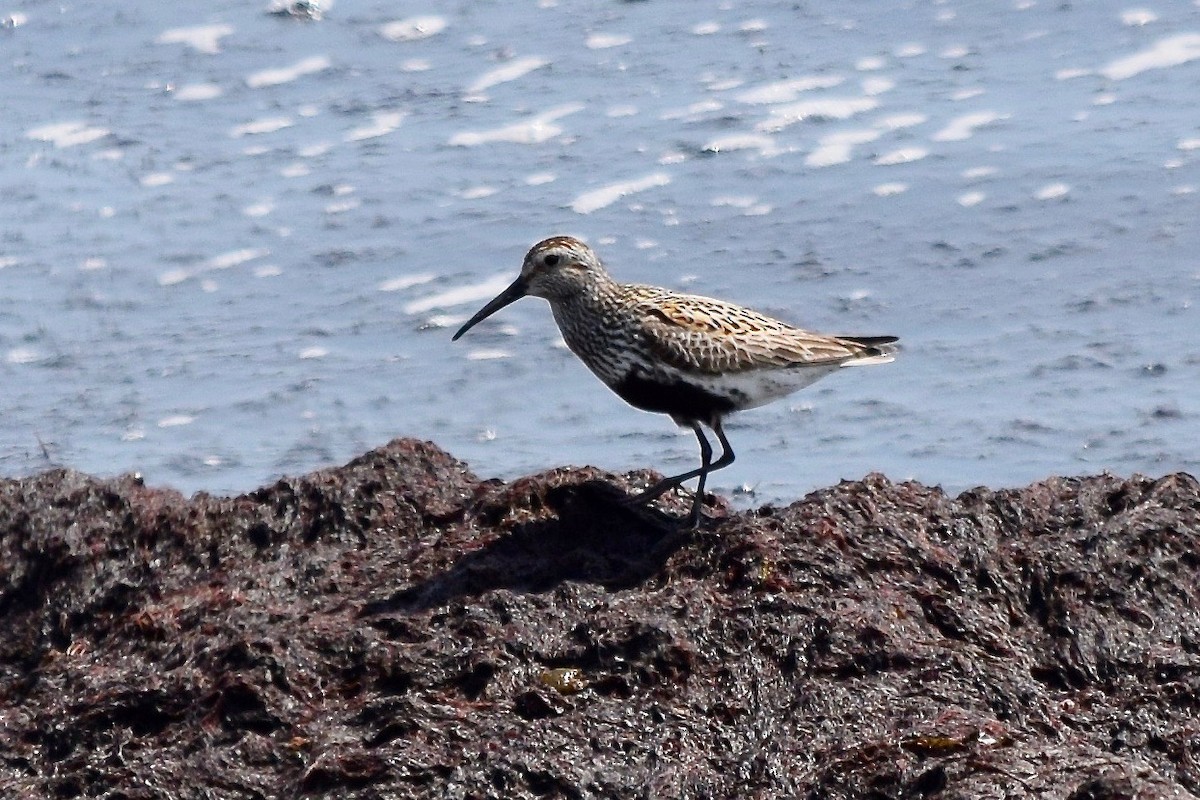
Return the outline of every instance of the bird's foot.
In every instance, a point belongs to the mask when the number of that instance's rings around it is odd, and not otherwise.
[[[670,479],[666,479],[660,481],[639,493],[628,498],[626,502],[630,505],[645,505],[672,490],[678,488],[682,488],[682,482]]]
[[[635,495],[626,498],[622,503],[628,507],[637,507],[644,506],[672,490],[677,489],[693,498],[692,507],[685,521],[686,528],[694,529],[698,527],[703,519],[702,510],[705,495],[692,492],[682,485],[682,481],[670,479],[665,479]]]

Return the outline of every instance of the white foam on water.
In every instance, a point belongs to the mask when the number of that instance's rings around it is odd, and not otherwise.
[[[191,272],[183,268],[176,268],[160,274],[158,278],[158,285],[165,287],[176,285],[187,281],[191,276]]]
[[[399,42],[415,41],[433,36],[444,30],[448,24],[445,18],[433,15],[424,15],[390,22],[383,25],[379,28],[380,35],[389,40]]]
[[[1188,151],[1200,149],[1200,138],[1187,138],[1179,141],[1176,146],[1180,151]]]
[[[515,59],[504,65],[488,71],[475,80],[466,90],[468,94],[478,94],[496,85],[516,80],[533,71],[548,65],[549,61],[543,58],[532,56]]]
[[[243,207],[242,210],[243,215],[252,218],[260,218],[268,215],[274,210],[275,206],[274,202],[267,200],[263,200]]]
[[[256,120],[236,126],[230,130],[230,135],[233,139],[248,135],[258,135],[270,133],[290,127],[294,124],[293,119],[286,117],[271,117]]]
[[[927,52],[927,48],[923,45],[919,43],[907,43],[895,48],[894,55],[898,58],[910,58],[922,55]]]
[[[671,179],[666,173],[658,172],[633,180],[614,183],[579,195],[571,202],[570,206],[576,213],[587,214],[608,206],[625,196],[669,184]]]
[[[694,25],[691,31],[694,35],[701,36],[711,35],[719,32],[721,28],[720,24],[714,21],[707,21]]]
[[[426,59],[408,59],[400,63],[400,70],[407,73],[422,72],[430,70],[432,66],[431,62]]]
[[[875,56],[868,56],[859,59],[855,65],[855,69],[859,71],[872,71],[881,69],[886,65],[886,61],[883,57]]]
[[[905,128],[912,127],[925,123],[928,119],[926,115],[915,112],[896,114],[881,118],[874,123],[874,127],[884,131],[893,131]]]
[[[638,113],[637,107],[633,105],[616,105],[608,108],[605,112],[605,116],[612,118],[618,118],[634,116]]]
[[[912,146],[910,147],[900,148],[880,155],[874,160],[874,164],[882,166],[889,166],[910,163],[914,161],[920,160],[928,156],[928,150],[920,147]]]
[[[1123,24],[1129,26],[1143,26],[1158,21],[1158,16],[1154,11],[1143,8],[1136,8],[1121,12],[1120,17]]]
[[[43,355],[39,351],[34,348],[28,347],[18,347],[10,349],[6,354],[5,361],[10,364],[18,365],[35,363],[43,359]]]
[[[765,132],[775,132],[800,122],[811,119],[843,120],[878,107],[879,101],[869,97],[833,97],[803,101],[775,107],[771,109],[769,118],[757,124],[755,129]]]
[[[209,259],[206,265],[208,269],[219,270],[231,268],[255,259],[266,257],[270,254],[270,250],[266,248],[243,248],[217,255]]]
[[[699,118],[723,108],[724,104],[715,99],[705,99],[691,104],[686,107],[666,110],[660,114],[659,119],[664,121]]]
[[[965,169],[960,173],[962,177],[969,180],[973,180],[991,177],[998,174],[999,170],[995,167],[989,166],[982,166]]]
[[[466,359],[472,361],[479,361],[503,359],[512,357],[509,351],[497,348],[487,349],[481,348],[468,351],[466,355]]]
[[[195,416],[184,414],[179,414],[162,418],[158,421],[157,426],[163,428],[175,427],[188,425],[195,421]]]
[[[711,140],[702,147],[704,151],[713,153],[728,152],[743,150],[757,150],[760,155],[766,157],[777,155],[780,151],[773,137],[763,133],[735,133],[719,137]]]
[[[877,139],[881,134],[880,130],[870,129],[856,129],[836,132],[822,137],[818,142],[818,146],[805,159],[806,165],[814,167],[825,167],[848,162],[852,159],[853,148],[857,145],[868,143]]]
[[[182,43],[201,53],[210,54],[220,53],[220,39],[233,33],[235,29],[229,24],[212,24],[198,26],[174,28],[162,32],[154,41],[160,44]]]
[[[739,78],[722,76],[721,78],[711,77],[703,80],[708,90],[715,92],[723,92],[743,86],[745,81]]]
[[[553,173],[535,173],[527,176],[524,180],[525,185],[534,186],[547,184],[557,180],[557,176]]]
[[[298,358],[303,360],[324,358],[330,352],[326,348],[318,346],[313,346],[301,350],[298,354]]]
[[[498,294],[513,281],[512,273],[498,274],[482,282],[448,290],[409,302],[402,307],[403,313],[411,315],[423,313],[431,310],[451,307],[467,303],[489,300]]]
[[[731,207],[743,209],[750,208],[759,201],[756,197],[747,195],[743,196],[722,195],[715,197],[710,200],[710,205],[717,207]]]
[[[173,183],[175,178],[171,173],[159,172],[157,173],[151,173],[140,178],[139,183],[144,187],[150,188],[157,187]]]
[[[202,83],[200,84],[186,84],[176,88],[173,95],[177,100],[190,102],[195,101],[201,101],[213,99],[222,95],[224,90],[220,86],[210,83]]]
[[[345,139],[348,142],[360,141],[384,136],[396,130],[406,116],[404,112],[392,111],[379,111],[372,113],[372,123],[352,130],[346,134]]]
[[[1181,65],[1200,58],[1200,33],[1185,33],[1161,39],[1149,48],[1136,53],[1110,62],[1099,70],[1100,74],[1111,80],[1125,80],[1149,70],[1167,68]]]
[[[470,200],[482,199],[497,194],[499,190],[494,186],[480,185],[482,186],[470,187],[459,192],[459,196],[463,199]]]
[[[1056,182],[1042,187],[1033,194],[1035,198],[1041,200],[1053,200],[1065,198],[1070,193],[1070,188],[1066,183]]]
[[[419,274],[401,276],[384,281],[377,286],[378,291],[385,292],[391,292],[400,291],[433,281],[437,276],[432,273],[417,273]]]
[[[827,76],[805,76],[771,83],[748,89],[736,95],[735,100],[748,104],[770,104],[794,101],[800,93],[818,89],[834,88],[844,82],[844,77],[836,75]]]
[[[938,54],[940,58],[947,59],[958,59],[963,58],[969,55],[971,51],[966,46],[956,45],[945,48]]]
[[[362,201],[357,198],[348,198],[343,200],[329,203],[324,207],[323,211],[327,214],[339,214],[354,210],[362,205]]]
[[[880,197],[885,197],[897,195],[906,192],[909,188],[907,184],[900,182],[893,182],[878,185],[872,189],[873,194]]]
[[[329,142],[316,142],[316,143],[302,147],[296,153],[303,158],[311,158],[321,156],[330,150],[332,146]]]
[[[870,77],[862,80],[861,85],[864,94],[871,96],[879,95],[887,92],[894,88],[895,82],[889,78],[881,77]]]
[[[994,111],[981,111],[960,116],[953,119],[931,137],[935,141],[958,141],[965,140],[971,137],[976,129],[1006,118]]]
[[[328,69],[332,64],[331,60],[325,55],[309,57],[301,60],[290,66],[263,70],[253,73],[244,80],[249,88],[259,88],[278,85],[290,82],[304,76],[317,73]]]
[[[977,191],[970,191],[959,196],[956,200],[958,204],[964,207],[972,207],[981,203],[986,197],[985,193]]]
[[[37,127],[26,132],[26,138],[34,140],[51,142],[58,148],[66,148],[89,143],[109,135],[110,131],[104,128],[92,127],[81,121],[67,121]]]
[[[550,109],[528,119],[490,130],[461,132],[453,135],[448,142],[452,146],[464,146],[468,147],[497,142],[507,142],[523,144],[534,144],[546,141],[562,134],[563,130],[561,126],[554,124],[556,120],[579,111],[584,107],[582,103],[568,103]]]
[[[597,33],[589,35],[585,41],[585,46],[591,49],[607,49],[622,46],[629,43],[633,40],[631,36],[620,34],[605,34]]]
[[[468,317],[463,314],[442,314],[438,315],[432,315],[425,318],[424,323],[425,325],[436,328],[446,328],[461,325]]]
[[[1061,81],[1069,80],[1093,74],[1093,70],[1081,68],[1065,68],[1055,72],[1055,79]]]

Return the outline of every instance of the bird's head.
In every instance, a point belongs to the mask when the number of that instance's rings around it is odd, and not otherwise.
[[[457,340],[477,323],[524,296],[542,297],[552,303],[568,299],[609,278],[593,250],[584,243],[572,237],[560,236],[546,239],[533,246],[525,256],[519,276],[513,283],[488,303],[459,329],[452,339]]]

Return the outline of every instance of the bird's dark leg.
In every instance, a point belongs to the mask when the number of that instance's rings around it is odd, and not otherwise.
[[[686,481],[705,474],[709,471],[709,459],[711,455],[711,446],[705,437],[699,423],[695,421],[688,421],[688,426],[692,428],[700,444],[702,460],[701,467],[678,475],[665,478],[632,498],[629,502],[641,504],[655,499],[670,490],[679,486]]]
[[[691,421],[687,424],[693,429],[700,446],[702,463],[699,468],[674,476],[666,478],[630,499],[630,503],[643,504],[655,499],[670,490],[679,487],[684,482],[696,477],[700,478],[696,493],[690,520],[693,526],[698,522],[700,507],[703,501],[705,482],[709,473],[725,467],[733,463],[735,456],[721,425],[721,421],[718,416],[709,424],[722,445],[722,454],[715,463],[711,461],[712,449],[698,421]]]
[[[711,470],[712,460],[711,462],[712,451],[711,446],[704,435],[699,423],[693,423],[693,430],[695,431],[700,444],[702,462],[696,491],[694,496],[692,509],[689,518],[689,527],[695,528],[699,523],[704,495],[704,490],[707,477]]]
[[[712,464],[709,472],[716,471],[732,464],[735,460],[735,454],[727,438],[724,433],[720,417],[715,417],[709,425],[716,434],[722,447],[722,453],[719,459]]]

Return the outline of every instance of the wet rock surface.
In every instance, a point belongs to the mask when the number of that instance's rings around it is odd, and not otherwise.
[[[462,463],[428,443],[400,439],[345,466],[277,483],[238,498],[183,497],[127,478],[102,480],[63,470],[0,484],[0,797],[357,798],[453,797],[1200,798],[1200,486],[1192,476],[1055,478],[1014,491],[973,490],[952,499],[936,488],[871,476],[814,493],[790,506],[736,514],[717,504],[701,531],[681,530],[671,523],[689,504],[677,496],[656,509],[634,510],[619,502],[643,475],[615,476],[593,469],[559,469],[506,484],[480,480]]]

